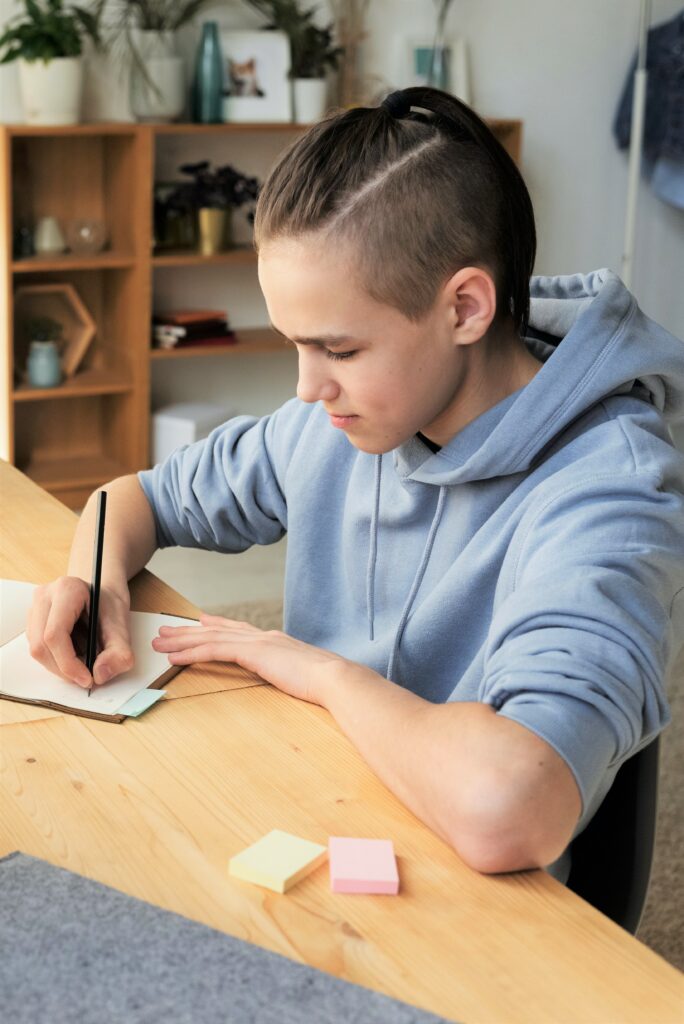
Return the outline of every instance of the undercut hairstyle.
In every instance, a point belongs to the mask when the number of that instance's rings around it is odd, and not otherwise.
[[[421,321],[431,308],[441,287],[460,269],[473,265],[489,271],[496,286],[497,322],[510,317],[517,332],[524,337],[529,317],[529,288],[536,251],[534,215],[529,193],[515,163],[487,126],[467,105],[443,91],[419,86],[392,94],[391,103],[331,112],[288,147],[275,164],[261,190],[255,211],[254,242],[257,253],[270,241],[302,238],[315,234],[339,248],[349,242],[360,284],[374,300],[394,307],[413,322]]]

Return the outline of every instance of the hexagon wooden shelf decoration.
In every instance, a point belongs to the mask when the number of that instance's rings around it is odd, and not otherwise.
[[[96,323],[74,287],[65,283],[27,285],[18,287],[14,294],[16,337],[27,356],[29,340],[25,325],[30,318],[42,316],[57,320],[62,326],[63,349],[61,355],[62,370],[67,378],[74,375],[96,333]]]

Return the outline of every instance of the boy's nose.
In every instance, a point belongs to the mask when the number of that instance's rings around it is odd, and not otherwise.
[[[309,355],[303,352],[299,357],[299,369],[297,389],[297,397],[307,403],[313,403],[319,401],[330,401],[335,399],[340,391],[336,382],[330,378],[328,367],[323,364],[319,353],[319,359],[312,358],[315,354]]]

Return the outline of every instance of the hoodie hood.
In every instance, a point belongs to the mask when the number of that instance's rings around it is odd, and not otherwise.
[[[545,365],[526,386],[469,424],[436,454],[426,459],[424,445],[412,439],[395,451],[395,467],[402,478],[441,486],[505,476],[530,470],[538,456],[572,423],[609,395],[635,393],[651,402],[669,423],[684,419],[684,344],[645,315],[616,274],[606,268],[591,273],[556,277],[534,277],[531,281],[531,306],[527,346]]]
[[[425,574],[444,509],[448,487],[530,471],[538,457],[572,424],[609,395],[634,394],[652,403],[665,418],[673,421],[684,416],[684,344],[643,314],[631,294],[615,274],[605,268],[586,275],[532,278],[531,285],[531,308],[527,346],[544,364],[532,380],[470,423],[439,451],[425,458],[425,446],[415,437],[394,452],[394,465],[400,479],[439,487],[436,509],[424,543],[423,552],[395,631],[385,675],[391,680],[406,625]],[[367,606],[370,639],[374,637],[375,589],[382,457],[378,455],[366,576]]]

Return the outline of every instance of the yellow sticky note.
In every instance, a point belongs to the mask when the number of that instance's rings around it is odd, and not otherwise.
[[[327,856],[327,847],[298,837],[280,830],[274,830],[252,845],[230,859],[228,872],[233,876],[271,889],[282,894],[324,862]]]

